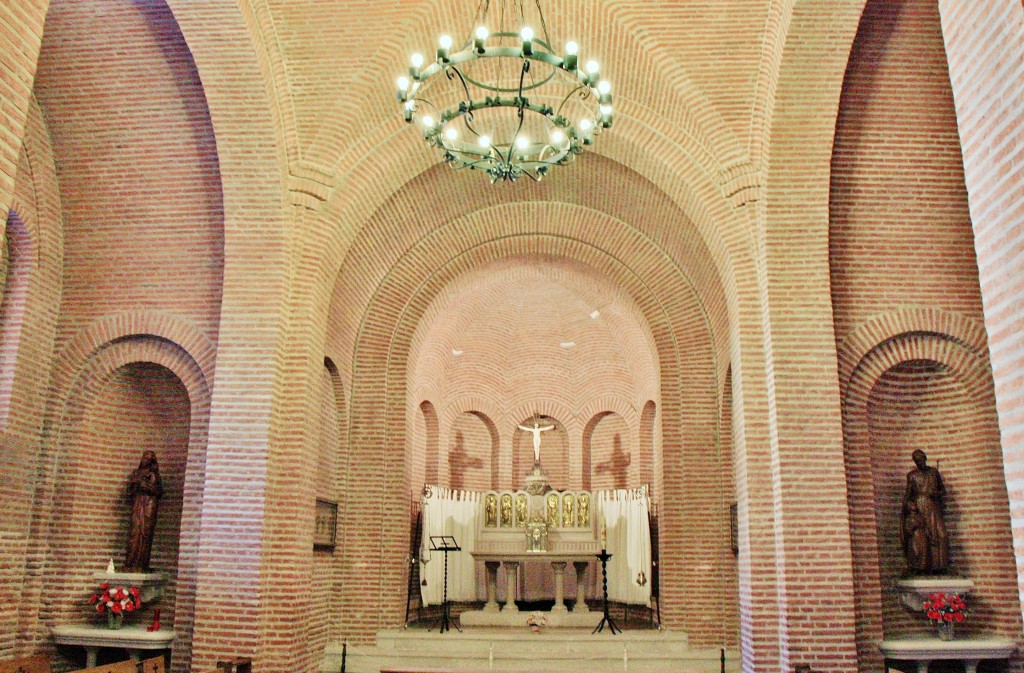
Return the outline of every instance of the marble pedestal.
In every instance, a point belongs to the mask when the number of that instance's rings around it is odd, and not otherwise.
[[[927,673],[929,662],[939,660],[955,660],[963,662],[967,673],[976,673],[978,664],[981,660],[1004,660],[1009,658],[1016,648],[1016,644],[1006,638],[984,637],[969,637],[945,641],[937,638],[919,637],[909,638],[887,639],[878,644],[885,658],[885,673],[890,673],[890,660],[911,662],[915,665],[917,673]]]
[[[62,645],[77,645],[85,648],[87,657],[86,668],[96,666],[98,650],[102,648],[120,648],[126,650],[132,660],[139,661],[144,650],[163,650],[170,647],[176,635],[173,630],[165,629],[149,633],[143,625],[132,625],[117,629],[110,629],[105,627],[81,624],[55,626],[52,630],[55,643]]]

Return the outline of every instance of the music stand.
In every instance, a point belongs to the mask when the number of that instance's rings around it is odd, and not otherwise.
[[[450,603],[448,599],[448,552],[461,551],[461,547],[458,545],[454,536],[446,535],[430,536],[431,550],[444,552],[444,582],[442,612],[440,631],[442,633],[450,629],[452,625],[450,614]],[[461,632],[461,628],[455,625],[455,628]]]
[[[614,634],[621,632],[621,628],[616,626],[609,613],[608,593],[607,584],[607,561],[613,556],[603,548],[601,554],[596,555],[601,562],[602,572],[603,598],[603,617],[592,633],[597,633],[602,631],[607,624],[611,633]]]

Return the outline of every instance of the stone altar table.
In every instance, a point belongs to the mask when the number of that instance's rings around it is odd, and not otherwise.
[[[131,625],[118,629],[110,629],[104,626],[95,626],[83,624],[53,626],[54,641],[61,645],[78,645],[85,648],[87,657],[86,668],[96,667],[97,655],[99,648],[121,648],[126,650],[132,660],[138,662],[143,651],[168,649],[175,638],[175,631],[168,629],[150,632],[142,625]]]
[[[471,554],[475,559],[484,561],[486,570],[487,602],[482,610],[463,612],[460,616],[461,623],[470,626],[524,626],[526,618],[515,605],[517,589],[515,579],[519,564],[529,562],[549,562],[555,574],[555,605],[549,613],[544,613],[548,619],[547,627],[595,627],[601,618],[601,613],[589,611],[585,601],[585,585],[583,577],[590,563],[597,559],[592,551],[569,552],[475,551]],[[574,609],[570,612],[564,602],[564,570],[570,562],[577,573],[577,594]],[[504,609],[500,609],[497,600],[497,572],[500,565],[506,566],[506,603]]]
[[[939,660],[955,660],[964,662],[966,673],[976,673],[978,664],[982,660],[997,659],[1008,659],[1016,649],[1016,644],[1008,639],[981,636],[945,641],[937,638],[925,637],[890,639],[884,640],[878,645],[885,658],[885,673],[889,673],[891,660],[914,662],[917,673],[927,673],[929,662]]]

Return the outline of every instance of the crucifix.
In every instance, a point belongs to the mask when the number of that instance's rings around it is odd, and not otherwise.
[[[542,432],[554,429],[555,425],[550,425],[541,427],[537,421],[534,421],[533,427],[519,425],[518,428],[524,431],[532,433],[533,437],[533,447],[535,463],[539,463],[540,449],[540,434]]]

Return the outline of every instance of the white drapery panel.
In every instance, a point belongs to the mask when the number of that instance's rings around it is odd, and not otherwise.
[[[444,552],[431,551],[430,537],[443,535],[454,536],[462,551],[448,553],[448,599],[456,601],[477,601],[476,565],[471,553],[474,548],[476,535],[480,525],[482,493],[429,486],[430,495],[423,499],[421,544],[420,549],[420,585],[422,604],[426,606],[442,603],[444,592]]]
[[[650,606],[651,588],[651,546],[649,514],[650,500],[645,489],[618,489],[594,492],[600,536],[602,521],[606,535],[606,550],[614,556],[608,561],[608,599],[634,605]]]

